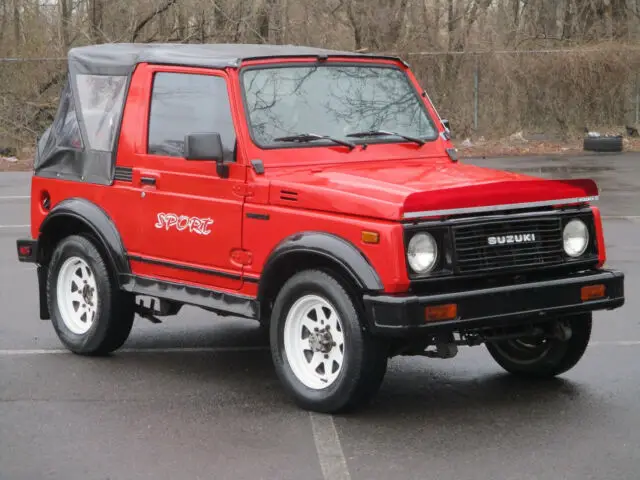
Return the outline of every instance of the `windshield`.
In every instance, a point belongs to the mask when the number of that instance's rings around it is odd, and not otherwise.
[[[260,146],[284,145],[278,139],[291,135],[308,134],[327,136],[342,140],[358,141],[350,134],[379,131],[391,132],[424,140],[437,139],[437,131],[421,99],[405,74],[397,68],[362,65],[336,66],[326,65],[314,66],[260,67],[243,72],[242,81],[250,126],[254,140]],[[387,141],[404,142],[408,140],[397,135],[365,137],[358,138],[366,143]]]

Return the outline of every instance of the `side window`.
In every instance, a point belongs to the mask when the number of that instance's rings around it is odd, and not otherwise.
[[[81,150],[83,148],[83,144],[78,122],[75,109],[75,104],[68,82],[62,93],[60,103],[60,107],[57,115],[55,127],[55,133],[58,138],[58,144],[63,147]]]
[[[221,135],[225,161],[234,161],[236,138],[225,79],[216,76],[174,73],[156,73],[154,80],[150,110],[148,144],[148,154],[183,157],[184,136],[191,133],[201,133],[216,132]]]
[[[119,123],[125,97],[126,77],[122,76],[88,75],[78,75],[76,78],[81,111],[87,134],[89,146],[92,150],[103,151],[111,151]]]

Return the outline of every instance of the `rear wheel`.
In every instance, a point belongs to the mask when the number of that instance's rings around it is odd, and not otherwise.
[[[575,366],[583,356],[590,340],[592,327],[592,315],[588,313],[559,319],[561,323],[570,330],[570,337],[565,340],[557,338],[539,337],[525,337],[486,344],[487,349],[496,362],[508,372],[518,375],[532,377],[553,377],[566,372]]]
[[[382,342],[370,336],[362,327],[360,310],[356,301],[336,278],[322,271],[310,270],[295,274],[282,288],[275,302],[270,327],[270,337],[272,356],[277,374],[287,390],[302,408],[325,413],[336,413],[350,410],[366,404],[378,390],[383,380],[387,366],[387,350]]]
[[[48,303],[54,328],[61,342],[74,353],[88,355],[102,355],[107,354],[121,347],[129,336],[135,316],[134,296],[121,291],[109,271],[105,261],[91,240],[83,236],[73,235],[61,240],[52,255],[48,270],[47,289]]]

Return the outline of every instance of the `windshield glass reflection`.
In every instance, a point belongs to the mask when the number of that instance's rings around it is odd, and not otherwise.
[[[327,136],[351,142],[393,141],[398,142],[408,140],[388,132],[424,140],[431,140],[437,138],[437,131],[421,99],[405,74],[397,68],[362,66],[294,66],[251,69],[243,73],[242,79],[251,130],[255,141],[262,146],[282,145],[280,138],[304,134]],[[360,135],[349,137],[348,134],[378,132],[377,136]],[[304,142],[319,139],[301,138]]]

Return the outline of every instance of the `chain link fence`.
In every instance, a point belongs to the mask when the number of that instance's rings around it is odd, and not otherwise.
[[[500,137],[521,131],[552,136],[561,136],[584,132],[584,128],[609,129],[622,132],[625,125],[640,123],[640,49],[611,49],[546,50],[517,52],[507,51],[468,53],[454,53],[411,52],[401,55],[410,62],[413,70],[437,107],[441,116],[450,119],[453,131],[465,136]]]
[[[625,125],[640,123],[640,48],[611,48],[606,49],[470,52],[443,53],[437,52],[393,52],[409,62],[413,71],[443,117],[449,119],[457,138],[470,136],[501,137],[520,131],[556,136],[582,132],[585,127],[623,130]],[[9,146],[16,149],[33,146],[54,115],[65,75],[66,66],[64,58],[16,59],[0,59],[0,147]]]

